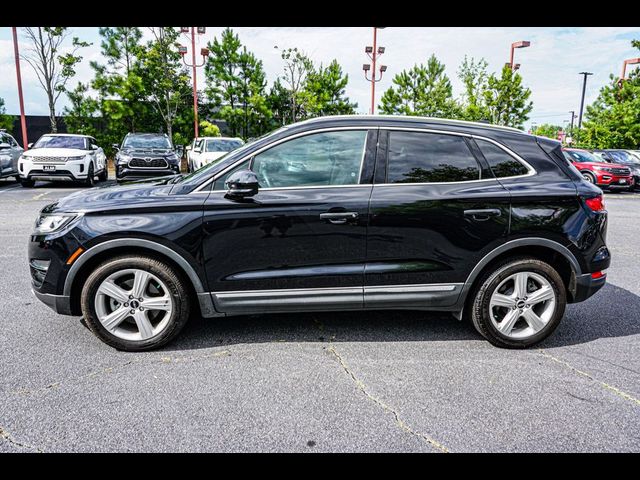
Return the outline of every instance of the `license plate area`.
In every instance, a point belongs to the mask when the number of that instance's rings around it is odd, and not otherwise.
[[[43,165],[42,170],[43,168],[43,171],[53,172],[56,171],[56,166],[54,165]]]

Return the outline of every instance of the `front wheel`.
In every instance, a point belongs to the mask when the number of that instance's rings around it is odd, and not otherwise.
[[[137,256],[116,257],[100,265],[88,278],[82,290],[81,301],[82,312],[89,329],[103,342],[119,350],[130,351],[140,351],[158,348],[172,340],[181,330],[189,318],[190,307],[188,291],[184,280],[171,266],[149,257]]]
[[[89,187],[93,187],[95,185],[94,170],[93,163],[90,163],[87,172],[87,177],[85,181],[85,186]]]
[[[104,170],[98,175],[98,179],[100,182],[104,182],[108,180],[108,171],[106,166],[105,164]]]
[[[33,188],[35,185],[35,181],[31,179],[21,179],[19,180],[22,187],[27,188]]]
[[[590,183],[595,184],[596,184],[596,179],[594,175],[592,173],[585,171],[586,172],[581,172],[584,179],[585,180]]]
[[[493,345],[506,348],[524,348],[540,342],[554,331],[563,317],[566,305],[566,290],[563,282],[557,271],[547,263],[537,259],[524,257],[507,261],[486,274],[481,278],[470,309],[471,319],[476,329]]]

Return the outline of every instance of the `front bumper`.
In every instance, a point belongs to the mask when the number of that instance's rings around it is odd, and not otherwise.
[[[127,178],[133,179],[136,178],[150,178],[171,175],[175,175],[176,173],[180,173],[180,165],[171,165],[167,168],[160,169],[146,168],[132,168],[125,166],[118,166],[116,170],[116,179],[121,180]]]
[[[70,161],[63,163],[56,163],[48,165],[41,163],[36,163],[26,160],[21,160],[19,167],[19,174],[21,179],[26,180],[38,179],[43,180],[65,180],[78,181],[87,179],[87,171],[84,160],[74,161]],[[45,167],[54,167],[56,170],[45,170]]]
[[[32,288],[32,293],[42,302],[49,307],[54,311],[59,314],[66,315],[72,315],[70,297],[68,296],[51,294],[38,292],[35,288]]]
[[[607,174],[599,173],[597,180],[597,185],[602,188],[609,189],[628,189],[633,188],[634,182],[634,176],[622,176],[611,174]]]

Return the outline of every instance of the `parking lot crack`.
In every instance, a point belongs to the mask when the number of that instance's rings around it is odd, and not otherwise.
[[[392,407],[377,397],[370,393],[367,387],[353,372],[348,366],[343,358],[334,346],[330,345],[327,349],[338,361],[343,369],[355,384],[358,389],[370,400],[387,412],[392,414],[397,425],[404,431],[418,438],[443,453],[450,453],[449,449],[441,443],[426,434],[416,431],[407,424],[400,416],[397,410]]]
[[[34,450],[40,453],[45,453],[40,448],[23,443],[16,440],[7,432],[4,428],[0,427],[0,438],[5,440],[11,444],[24,449]]]
[[[576,374],[594,382],[606,390],[623,399],[631,402],[640,407],[640,400],[614,386],[595,378],[590,374],[575,367],[564,360],[554,356],[542,349],[538,349],[538,352],[545,357],[567,368]]]

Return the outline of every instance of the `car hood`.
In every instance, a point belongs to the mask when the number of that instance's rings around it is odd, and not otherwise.
[[[127,155],[146,156],[161,156],[163,157],[171,155],[175,153],[172,149],[159,149],[137,148],[125,148],[119,152]]]
[[[67,212],[97,212],[109,209],[129,208],[134,205],[139,206],[157,202],[159,198],[166,198],[174,186],[173,181],[179,176],[172,175],[131,182],[115,186],[102,186],[75,192],[44,208],[42,213]]]
[[[204,161],[212,161],[217,159],[227,154],[229,152],[204,152],[199,155],[200,159]]]
[[[628,168],[628,166],[627,165],[619,164],[604,162],[575,162],[578,163],[594,167],[596,166],[600,167],[617,168]]]
[[[86,150],[81,149],[61,148],[34,148],[36,149],[31,149],[23,153],[26,158],[37,156],[65,157],[84,156],[90,153]]]

